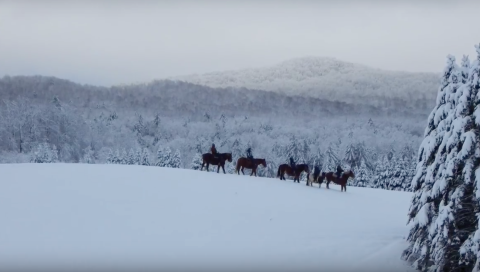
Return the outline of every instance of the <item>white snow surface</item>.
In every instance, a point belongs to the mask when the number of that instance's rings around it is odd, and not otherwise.
[[[64,267],[113,268],[161,268],[177,271],[224,271],[252,269],[256,271],[415,271],[399,258],[407,245],[404,239],[408,229],[406,223],[412,193],[376,189],[347,187],[347,192],[340,192],[339,185],[331,185],[330,189],[307,186],[277,179],[223,174],[183,169],[139,166],[74,164],[2,164],[0,168],[1,177],[0,204],[0,270],[19,268],[33,269]]]

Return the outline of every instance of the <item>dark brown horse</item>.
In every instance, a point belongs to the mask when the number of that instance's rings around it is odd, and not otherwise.
[[[205,164],[206,164],[206,168],[208,172],[210,164],[214,165],[218,165],[217,172],[218,174],[221,166],[225,175],[226,173],[224,167],[226,159],[227,160],[232,163],[232,154],[230,153],[218,153],[216,157],[214,157],[214,155],[210,153],[206,153],[202,155],[203,162],[200,171],[202,171]]]
[[[268,165],[266,165],[266,160],[264,159],[253,159],[253,163],[252,164],[252,160],[249,159],[244,157],[240,157],[237,161],[236,167],[236,171],[239,175],[240,169],[243,175],[244,173],[243,168],[252,169],[252,172],[250,176],[252,176],[254,173],[256,177],[257,175],[256,171],[259,164],[260,165],[261,164],[264,168]]]
[[[296,165],[296,169],[295,174],[293,171],[290,165],[286,164],[282,164],[278,167],[277,176],[278,178],[279,176],[281,180],[286,180],[284,174],[285,176],[285,172],[288,176],[294,176],[294,183],[296,180],[299,184],[299,177],[304,170],[307,174],[307,183],[310,175],[310,171],[309,168],[307,164],[300,164]]]
[[[339,180],[337,180],[336,174],[333,172],[326,172],[328,173],[323,172],[320,178],[319,179],[323,180],[319,183],[321,184],[326,177],[327,182],[326,185],[327,189],[329,189],[329,183],[332,182],[341,186],[341,191],[345,191],[346,193],[346,186],[347,182],[350,177],[355,178],[353,171],[349,170],[342,174]]]

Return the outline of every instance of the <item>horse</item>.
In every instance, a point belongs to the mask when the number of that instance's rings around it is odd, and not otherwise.
[[[313,187],[313,183],[317,183],[319,184],[319,188],[321,188],[321,184],[323,183],[325,176],[321,175],[320,174],[320,169],[317,167],[314,168],[313,179],[311,180],[307,179],[307,184],[305,185],[309,186],[309,185]]]
[[[210,153],[206,153],[202,155],[203,162],[200,171],[202,171],[205,164],[206,164],[206,168],[208,172],[210,164],[214,165],[218,165],[217,172],[218,174],[221,166],[225,175],[226,173],[224,167],[226,159],[227,160],[232,163],[232,154],[230,153],[218,153],[216,157],[212,154]]]
[[[352,170],[348,170],[342,174],[339,180],[337,180],[336,174],[333,172],[322,172],[322,176],[320,177],[322,181],[326,178],[327,181],[326,186],[328,190],[329,188],[329,183],[332,182],[341,186],[341,191],[345,191],[346,193],[346,186],[347,182],[350,177],[355,178],[355,176]]]
[[[253,159],[253,163],[252,165],[252,160],[244,157],[240,157],[237,161],[236,166],[236,173],[238,173],[238,176],[240,171],[244,174],[243,168],[252,169],[251,176],[252,176],[254,173],[256,177],[257,175],[256,171],[258,166],[259,165],[261,164],[264,168],[268,165],[266,165],[266,160],[264,159]]]
[[[284,174],[285,176],[285,172],[288,176],[294,176],[294,182],[296,181],[300,184],[299,179],[300,175],[304,170],[307,174],[307,184],[310,175],[310,171],[308,165],[306,164],[300,164],[296,165],[296,169],[295,174],[293,171],[290,165],[286,164],[282,164],[278,167],[277,176],[278,177],[280,177],[280,180],[286,180]]]

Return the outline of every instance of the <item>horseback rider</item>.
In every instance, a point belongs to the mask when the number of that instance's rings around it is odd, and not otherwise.
[[[249,147],[248,149],[247,147],[246,154],[247,159],[249,159],[253,165],[254,163],[254,159],[251,151],[251,147]]]
[[[215,147],[215,144],[212,144],[211,151],[211,152],[214,157],[214,158],[218,157],[218,153]]]
[[[337,174],[337,181],[339,181],[341,176],[342,172],[344,172],[344,171],[339,164],[337,167],[336,176]]]
[[[317,181],[318,177],[320,174],[320,167],[317,165],[315,165],[314,168],[314,174],[313,172],[314,181]]]
[[[291,167],[293,172],[295,173],[296,169],[296,165],[294,160],[293,157],[290,157],[290,167]]]

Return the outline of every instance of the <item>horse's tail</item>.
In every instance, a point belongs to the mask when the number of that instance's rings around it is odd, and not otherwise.
[[[279,166],[278,169],[277,173],[277,177],[280,177],[280,172],[281,166]]]
[[[240,158],[237,160],[235,173],[238,173],[240,168],[240,164],[239,161],[240,163]]]

